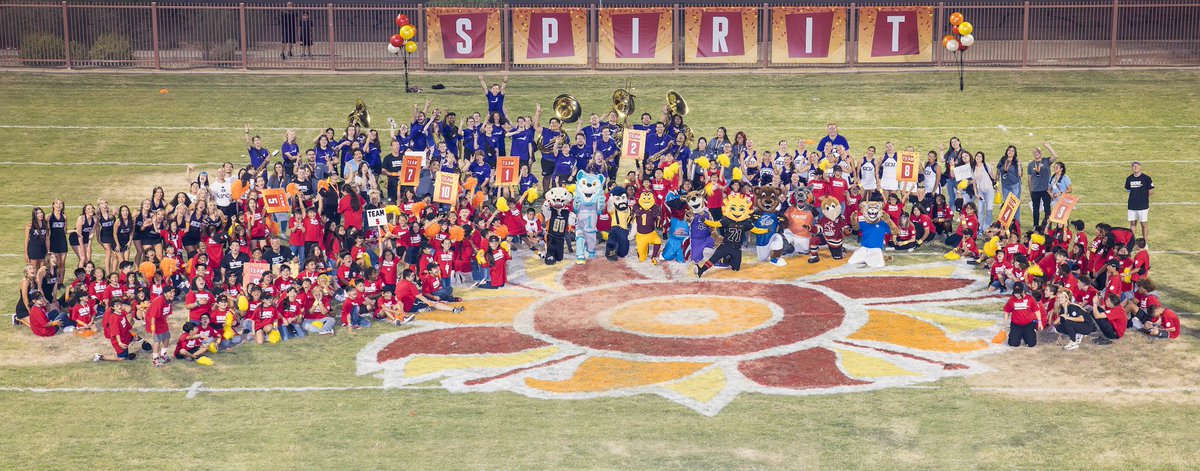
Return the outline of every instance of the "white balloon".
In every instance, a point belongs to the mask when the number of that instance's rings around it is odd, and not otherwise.
[[[397,54],[402,51],[402,48],[398,47],[395,46],[389,43],[387,46],[388,53]]]
[[[969,47],[974,44],[974,39],[973,35],[968,34],[961,37],[959,41],[963,45]]]
[[[952,39],[946,42],[946,49],[951,52],[957,52],[959,48],[959,40]]]

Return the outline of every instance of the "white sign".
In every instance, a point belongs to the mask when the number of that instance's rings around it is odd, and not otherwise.
[[[384,208],[377,208],[375,209],[369,209],[365,211],[368,227],[372,228],[385,226],[387,222],[386,212]]]
[[[974,174],[973,170],[970,165],[966,164],[954,167],[953,172],[954,177],[956,182],[966,180],[972,179]]]

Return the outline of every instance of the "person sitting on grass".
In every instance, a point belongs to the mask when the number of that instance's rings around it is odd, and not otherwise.
[[[1108,345],[1123,337],[1127,326],[1127,314],[1122,303],[1120,294],[1114,293],[1109,293],[1093,297],[1093,312],[1097,326],[1102,336],[1095,338],[1094,343],[1101,345]]]
[[[415,284],[416,278],[416,272],[411,267],[401,272],[401,277],[396,283],[395,295],[405,314],[399,319],[389,317],[390,321],[397,325],[403,325],[414,319],[416,314],[434,310],[451,312],[457,314],[465,309],[461,306],[453,306],[449,304],[432,298],[421,293]]]
[[[137,336],[133,331],[133,317],[134,311],[129,303],[122,301],[116,301],[110,305],[110,310],[104,314],[102,323],[105,336],[109,338],[116,356],[105,356],[100,353],[96,353],[93,359],[94,362],[106,361],[110,362],[129,361],[136,359],[136,354],[128,350],[133,341],[137,340]]]
[[[260,346],[273,331],[278,330],[281,316],[275,302],[274,296],[267,293],[263,293],[259,304],[255,310],[252,306],[251,313],[248,317],[253,320],[253,327],[255,340]]]
[[[1022,283],[1016,283],[1012,289],[1012,296],[1004,307],[1005,317],[1005,322],[1011,326],[1008,336],[1008,345],[1012,347],[1019,347],[1023,343],[1030,348],[1037,345],[1037,331],[1043,328],[1040,312],[1041,306],[1026,290],[1026,286]]]
[[[1161,305],[1154,305],[1149,309],[1150,320],[1144,323],[1140,331],[1153,338],[1168,339],[1176,339],[1180,333],[1179,319],[1177,314],[1172,310]]]
[[[345,288],[345,299],[342,306],[342,327],[347,328],[351,334],[357,329],[367,328],[371,326],[371,322],[361,314],[368,312],[369,307],[365,298],[354,285],[350,285]]]
[[[191,321],[186,321],[182,327],[182,333],[174,349],[174,359],[194,361],[205,353],[204,346],[204,340],[198,331],[198,323]]]
[[[1068,338],[1068,343],[1064,346],[1064,350],[1074,350],[1079,348],[1083,338],[1090,334],[1094,331],[1095,320],[1091,311],[1083,306],[1073,302],[1070,290],[1060,289],[1056,295],[1055,316],[1054,320],[1055,330]]]

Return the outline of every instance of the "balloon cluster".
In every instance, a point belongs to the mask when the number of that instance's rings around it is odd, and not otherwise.
[[[949,16],[949,21],[952,26],[952,30],[953,34],[949,34],[943,37],[942,44],[949,52],[960,52],[965,51],[974,44],[975,39],[972,34],[973,32],[973,25],[965,20],[963,14],[959,12],[954,12]]]
[[[417,52],[417,43],[412,40],[416,34],[416,29],[411,23],[407,15],[403,14],[398,14],[395,20],[396,25],[399,27],[399,32],[391,36],[387,48],[390,53],[397,54],[403,50],[410,54]]]

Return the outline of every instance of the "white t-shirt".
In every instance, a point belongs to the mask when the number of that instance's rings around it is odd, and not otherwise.
[[[862,189],[867,190],[874,190],[878,188],[877,170],[875,162],[864,157],[863,161],[860,165],[860,173],[859,177]]]
[[[217,206],[222,207],[229,206],[232,202],[232,179],[225,179],[223,182],[219,180],[213,182],[210,187]]]
[[[898,188],[897,171],[897,167],[898,163],[895,154],[889,156],[886,153],[881,163],[881,184],[885,190],[893,190]]]

